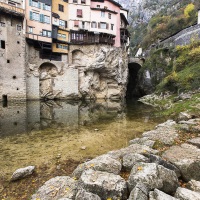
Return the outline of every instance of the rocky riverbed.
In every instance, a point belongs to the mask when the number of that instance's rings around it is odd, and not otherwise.
[[[32,195],[31,200],[81,200],[85,199],[90,200],[119,200],[136,200],[171,200],[175,199],[188,200],[200,200],[200,124],[200,118],[182,120],[180,115],[180,121],[169,120],[164,123],[160,124],[153,130],[143,133],[142,137],[130,141],[128,147],[114,151],[112,151],[81,164],[75,169],[71,176],[58,176],[49,180]],[[180,142],[181,138],[180,131],[187,135],[188,140],[184,142]],[[24,177],[23,171],[21,176]]]

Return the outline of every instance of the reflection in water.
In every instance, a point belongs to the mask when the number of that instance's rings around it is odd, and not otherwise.
[[[17,168],[23,167],[27,165],[40,165],[46,162],[52,161],[58,153],[62,155],[62,159],[71,158],[78,160],[82,158],[93,157],[111,150],[123,147],[127,145],[129,140],[139,136],[144,131],[153,128],[159,121],[152,116],[152,108],[144,105],[135,101],[131,102],[126,105],[121,102],[113,102],[100,100],[96,102],[77,102],[55,101],[31,101],[19,103],[11,103],[6,107],[0,106],[0,169],[4,169],[4,174],[9,174]],[[81,150],[82,145],[87,149]]]

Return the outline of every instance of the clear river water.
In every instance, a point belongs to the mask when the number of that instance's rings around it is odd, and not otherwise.
[[[16,169],[27,166],[32,165],[40,166],[47,163],[50,167],[55,158],[81,160],[94,157],[105,153],[111,150],[122,148],[128,145],[129,140],[140,136],[142,132],[152,129],[156,125],[165,120],[156,117],[154,108],[143,104],[133,100],[127,103],[99,100],[95,102],[54,101],[43,102],[41,101],[30,101],[18,103],[8,103],[8,105],[0,105],[0,176],[9,177]]]

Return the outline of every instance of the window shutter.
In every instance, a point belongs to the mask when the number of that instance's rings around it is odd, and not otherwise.
[[[106,29],[109,29],[109,24],[107,22],[106,27]]]
[[[42,3],[38,2],[38,8],[41,8],[41,4]]]
[[[65,28],[67,28],[67,21],[65,21]]]
[[[43,10],[45,10],[45,3],[43,3]]]
[[[42,22],[43,24],[44,20],[44,15],[42,14],[40,14],[40,22]]]
[[[31,10],[30,13],[30,20],[33,20],[33,14]]]
[[[32,0],[29,0],[29,6],[32,6]]]
[[[98,24],[98,28],[100,28],[101,27],[99,22]]]

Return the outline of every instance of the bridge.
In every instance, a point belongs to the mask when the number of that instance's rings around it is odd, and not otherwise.
[[[135,63],[136,64],[140,64],[138,65],[143,66],[144,62],[145,62],[145,58],[143,57],[129,57],[129,65],[134,64]]]

